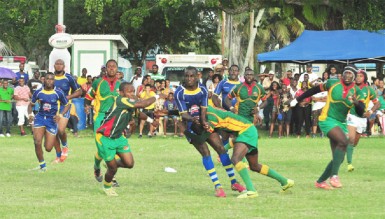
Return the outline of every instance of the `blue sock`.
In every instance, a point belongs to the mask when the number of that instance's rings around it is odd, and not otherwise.
[[[225,168],[228,175],[231,181],[231,184],[233,184],[237,182],[235,177],[234,168],[229,156],[227,153],[223,153],[225,154],[220,154],[219,156],[222,164]]]
[[[225,145],[229,143],[229,137],[227,140],[223,140],[222,138],[222,141],[223,145]]]
[[[62,142],[62,146],[64,147],[68,147],[67,144],[67,142]]]
[[[62,152],[60,151],[61,152],[56,152],[56,156],[59,158],[61,157]]]
[[[222,187],[220,183],[214,166],[213,162],[211,158],[211,156],[205,156],[207,157],[202,157],[202,162],[210,177],[216,189],[217,188]]]
[[[44,160],[40,161],[39,162],[40,168],[45,168],[46,166],[46,164]]]

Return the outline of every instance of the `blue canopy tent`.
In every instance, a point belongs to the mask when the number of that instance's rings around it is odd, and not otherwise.
[[[344,30],[322,31],[315,31],[305,30],[296,40],[289,45],[276,51],[258,54],[257,59],[258,62],[269,62],[292,63],[304,64],[307,63],[339,63],[343,64],[352,63],[385,63],[385,31],[371,32],[363,30]]]

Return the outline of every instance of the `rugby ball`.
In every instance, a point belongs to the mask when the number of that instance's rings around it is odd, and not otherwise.
[[[50,46],[51,46],[58,49],[64,49],[72,46],[74,42],[74,40],[70,34],[66,33],[56,33],[50,37],[48,41]]]

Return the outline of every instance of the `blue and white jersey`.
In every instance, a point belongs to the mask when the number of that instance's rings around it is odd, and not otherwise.
[[[55,81],[54,83],[55,87],[61,89],[65,95],[66,96],[67,96],[73,92],[78,90],[81,89],[77,82],[76,81],[71,74],[65,73],[64,75],[60,76],[55,75]]]
[[[222,95],[221,96],[222,100],[222,107],[227,110],[229,110],[225,104],[225,102],[224,102],[226,97],[235,86],[242,83],[239,81],[231,81],[227,79],[220,81],[214,91],[214,94],[218,96]],[[233,107],[234,106],[236,102],[236,98],[233,98],[232,103]]]
[[[32,97],[32,103],[34,103],[39,102],[40,106],[38,113],[39,115],[47,117],[51,117],[55,116],[58,112],[60,106],[64,106],[68,105],[68,101],[66,97],[63,92],[55,87],[54,89],[49,91],[42,89],[42,88],[35,91]]]
[[[207,109],[208,103],[208,92],[206,88],[201,84],[199,84],[197,88],[193,91],[188,90],[184,87],[182,85],[177,88],[174,94],[174,98],[180,114],[187,112],[191,114],[191,111],[195,111],[198,110],[199,112],[201,107],[206,107]]]

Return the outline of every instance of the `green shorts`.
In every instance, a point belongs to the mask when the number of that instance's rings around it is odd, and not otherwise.
[[[95,134],[97,129],[100,127],[103,120],[105,116],[105,113],[102,113],[100,111],[94,121],[94,134]]]
[[[254,150],[257,150],[258,148],[258,132],[255,126],[250,126],[250,127],[241,133],[237,136],[234,142],[237,143],[237,142],[244,143],[249,147],[249,149],[248,153],[249,153]]]
[[[322,132],[327,136],[328,133],[334,128],[338,126],[339,127],[340,127],[345,134],[348,134],[347,125],[347,123],[346,122],[342,122],[332,118],[328,117],[323,121],[319,121],[319,126]]]
[[[115,156],[115,154],[120,153],[129,153],[131,152],[130,147],[126,138],[122,135],[121,137],[114,139],[109,138],[104,136],[100,133],[97,133],[96,138],[98,153],[101,158],[107,162],[113,160]]]

